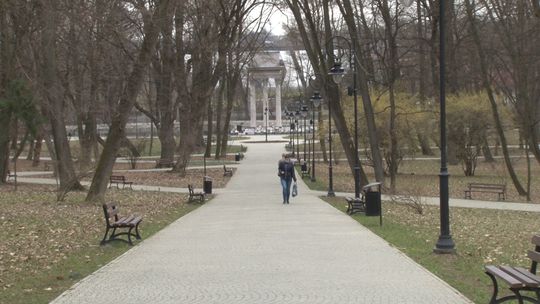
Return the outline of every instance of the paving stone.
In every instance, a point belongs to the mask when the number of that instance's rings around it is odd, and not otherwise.
[[[285,144],[247,144],[249,150],[226,189],[222,189],[213,200],[178,220],[86,278],[52,302],[56,304],[71,303],[202,303],[207,304],[304,303],[308,304],[387,303],[471,303],[465,297],[354,220],[324,202],[299,181],[299,196],[292,199],[290,205],[282,205],[280,184],[277,175],[277,162]]]

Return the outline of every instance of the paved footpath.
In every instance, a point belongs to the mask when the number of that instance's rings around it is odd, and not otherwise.
[[[339,304],[356,303],[471,303],[465,297],[352,219],[324,202],[299,181],[299,196],[291,200],[291,205],[282,205],[276,166],[284,144],[249,144],[249,151],[226,188],[208,203],[180,219],[83,280],[51,303],[57,304],[66,303],[200,303],[209,304],[274,303]]]

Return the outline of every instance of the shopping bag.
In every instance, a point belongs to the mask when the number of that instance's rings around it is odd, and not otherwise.
[[[297,183],[295,181],[292,187],[292,196],[294,197],[298,195]]]

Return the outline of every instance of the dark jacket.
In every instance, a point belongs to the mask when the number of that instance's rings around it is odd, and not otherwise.
[[[295,182],[296,180],[295,171],[293,163],[290,161],[284,160],[280,160],[278,164],[278,175],[282,178],[288,179],[292,178]]]

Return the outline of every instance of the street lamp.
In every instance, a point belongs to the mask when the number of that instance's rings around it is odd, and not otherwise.
[[[352,67],[353,77],[353,82],[352,91],[354,98],[354,137],[355,161],[354,172],[355,194],[355,198],[360,198],[360,171],[359,156],[358,152],[359,148],[358,139],[358,109],[357,86],[357,69],[356,69],[358,62],[357,63],[356,50],[355,43],[353,43],[348,39],[344,37],[340,36],[335,36],[330,39],[342,39],[348,44],[349,48],[349,63]],[[329,75],[331,75],[335,83],[339,85],[346,71],[342,67],[340,62],[336,62],[330,70]]]
[[[268,118],[269,110],[266,106],[264,110],[265,111],[264,116],[265,114],[265,142],[268,142]]]
[[[332,131],[331,127],[332,123],[332,112],[330,102],[328,102],[328,132],[329,154],[329,163],[328,167],[329,181],[327,197],[335,197],[335,194],[333,188],[333,177],[332,156]]]
[[[445,90],[445,9],[445,1],[441,0],[439,2],[439,39],[440,49],[439,53],[440,75],[439,79],[440,83],[439,87],[440,109],[440,140],[441,158],[440,181],[440,234],[434,250],[435,253],[455,253],[455,245],[450,234],[449,213],[449,175],[447,167],[447,147],[446,124],[446,108],[445,101],[446,97]]]
[[[316,181],[315,170],[315,110],[319,111],[319,107],[322,101],[322,99],[319,92],[315,91],[310,99],[313,105],[313,130],[312,137],[313,147],[312,168],[311,173],[312,171],[311,179],[312,183]]]
[[[301,116],[300,111],[301,110],[296,110],[295,115],[296,133],[296,138],[297,160],[299,163],[301,159],[300,159],[299,140],[300,135],[299,132],[299,120]]]
[[[446,123],[446,108],[445,101],[446,97],[445,88],[446,84],[445,75],[445,0],[439,0],[439,69],[439,89],[440,111],[440,148],[441,152],[440,185],[440,234],[434,250],[435,253],[446,254],[455,252],[455,246],[450,233],[449,210],[449,175],[447,165],[447,146]],[[403,5],[408,6],[412,5],[413,0],[399,0]]]
[[[304,139],[304,146],[303,157],[304,163],[306,160],[306,139],[307,141],[306,134],[306,119],[309,110],[307,105],[306,104],[302,104],[301,108],[300,113],[303,119],[304,125],[303,131]]]
[[[290,144],[292,152],[292,155],[295,156],[295,145],[293,131],[295,130],[295,126],[293,122],[294,113],[292,112],[288,112],[290,132],[288,133],[290,133],[289,138],[290,136]]]

